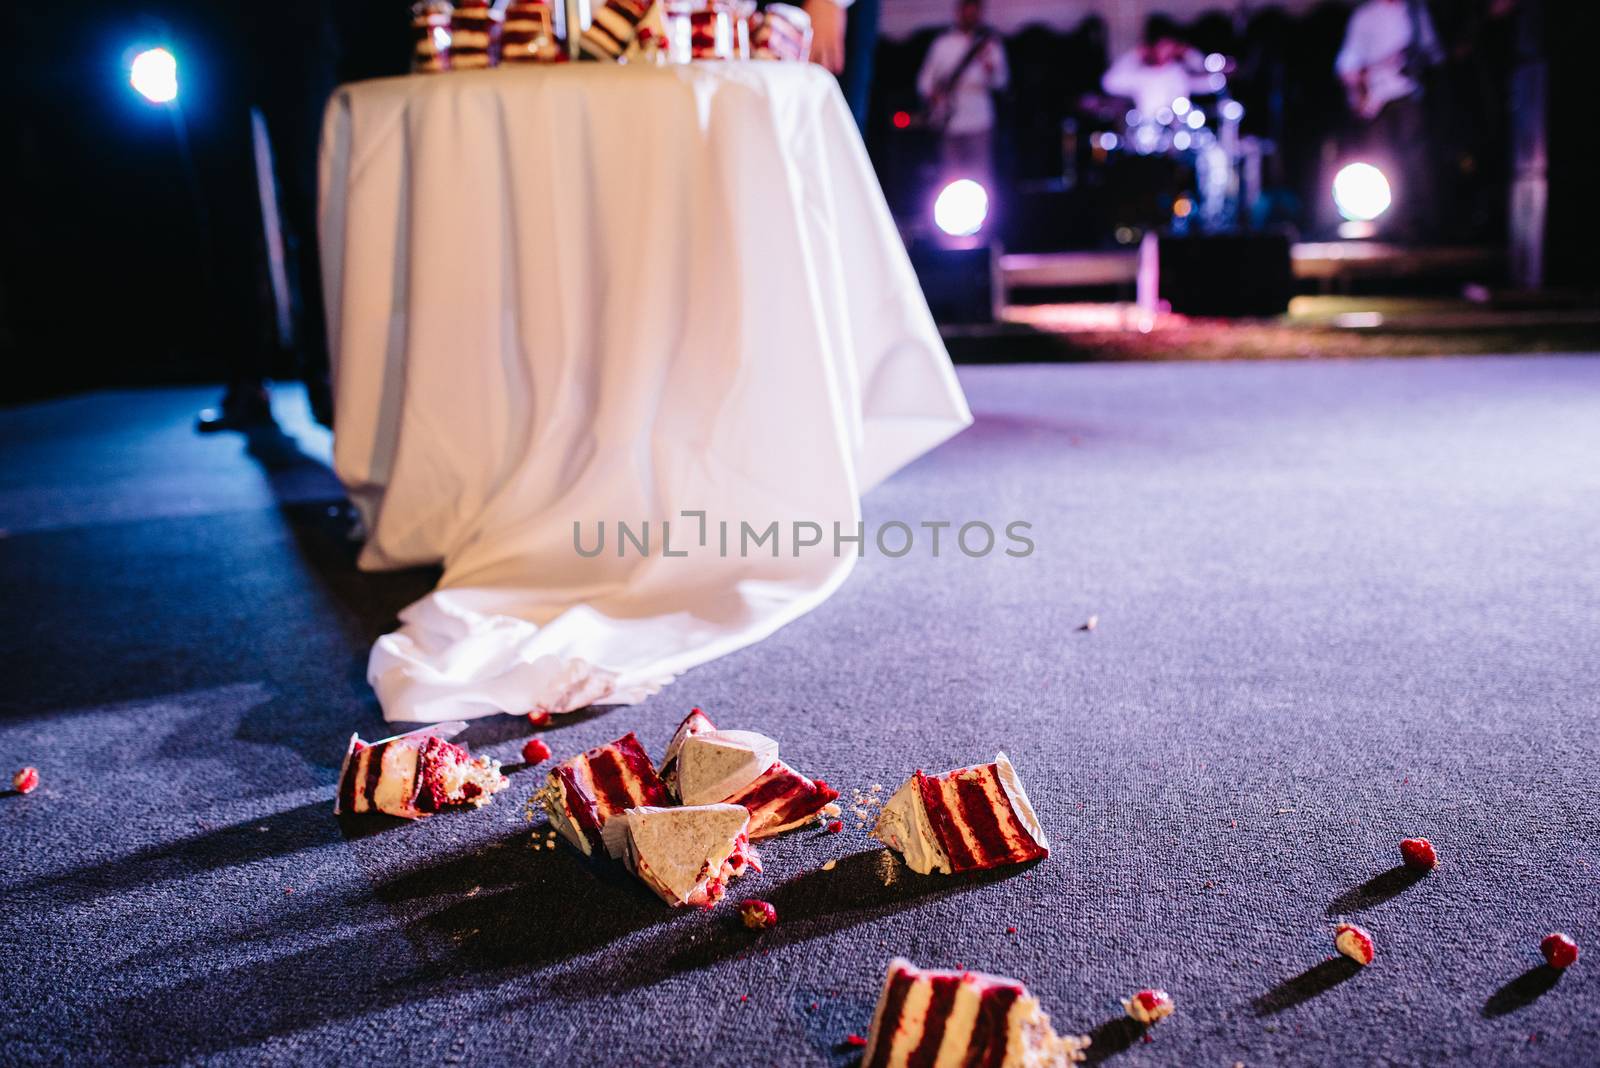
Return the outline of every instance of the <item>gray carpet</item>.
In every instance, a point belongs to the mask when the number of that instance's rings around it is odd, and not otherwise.
[[[848,814],[843,835],[801,832],[767,846],[768,869],[733,890],[776,902],[781,926],[759,938],[733,926],[730,910],[676,915],[630,880],[531,843],[521,806],[542,776],[525,770],[489,809],[402,826],[341,827],[331,814],[332,782],[348,732],[382,733],[362,672],[368,644],[433,575],[355,573],[343,504],[297,394],[277,397],[289,436],[196,438],[187,422],[209,390],[98,394],[0,412],[0,646],[9,652],[0,694],[0,766],[38,765],[44,783],[32,796],[0,795],[0,1059],[9,1064],[183,1061],[231,1063],[849,1064],[889,956],[1021,977],[1063,1027],[1096,1033],[1096,1056],[1120,1065],[1600,1063],[1600,358],[1501,359],[974,368],[962,373],[979,424],[872,494],[868,520],[1030,520],[1039,549],[1031,558],[869,557],[832,601],[761,645],[695,671],[643,706],[579,714],[546,733],[559,758],[633,729],[656,754],[687,707],[779,737],[787,760],[845,790],[1012,753],[1056,848],[1035,867],[963,878],[917,877],[887,861]],[[1179,1012],[1144,1038],[1119,1022],[1119,998],[1148,983],[1173,992]],[[1328,960],[1334,916],[1371,928],[1379,958],[1364,972]],[[471,729],[474,747],[514,763],[526,726],[502,717]],[[1565,928],[1588,954],[1560,979],[1539,967],[1538,938]],[[1444,867],[1421,880],[1396,872],[1398,838],[1432,837]]]

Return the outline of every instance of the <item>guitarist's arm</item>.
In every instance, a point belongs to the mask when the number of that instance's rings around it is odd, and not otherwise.
[[[944,57],[944,46],[945,38],[941,36],[932,43],[924,59],[917,78],[917,88],[919,96],[925,103],[932,103],[937,91],[947,72],[948,61]]]
[[[987,75],[989,88],[993,91],[998,92],[1005,90],[1009,82],[1009,71],[1004,47],[997,36],[991,36],[982,61]]]

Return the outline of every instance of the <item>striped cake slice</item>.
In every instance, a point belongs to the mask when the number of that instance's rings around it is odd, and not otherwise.
[[[930,776],[919,770],[896,791],[882,809],[872,835],[902,855],[909,867],[925,875],[936,869],[944,873],[977,870],[1038,859],[1048,855],[1048,841],[1012,764],[1002,751],[994,762]]]
[[[751,813],[750,838],[755,839],[769,837],[800,826],[815,819],[820,811],[839,797],[838,792],[821,779],[812,780],[778,760],[748,787],[725,799],[729,803],[745,806]]]
[[[1039,1004],[1019,981],[975,972],[920,969],[900,957],[891,961],[875,1013],[862,1063],[863,1068],[1056,1068],[1084,1059],[1083,1050],[1090,1044],[1086,1036],[1058,1036]]]
[[[591,25],[580,34],[579,49],[584,58],[615,62],[626,51],[650,5],[650,0],[608,0],[593,11]]]
[[[670,801],[665,787],[634,732],[578,755],[556,766],[547,776],[547,784],[537,795],[556,831],[587,856],[605,851],[614,859],[621,856],[621,839],[615,838],[608,842],[602,832],[608,820],[630,808],[667,805]]]
[[[836,799],[839,793],[822,780],[811,780],[778,759],[778,743],[763,735],[746,731],[718,731],[701,709],[695,708],[678,728],[663,759],[663,775],[673,793],[685,804],[729,803],[745,806],[751,813],[750,839],[769,837],[805,824]]]
[[[488,758],[473,758],[467,750],[446,740],[465,727],[463,722],[424,728],[372,743],[363,742],[358,735],[352,735],[341,770],[335,805],[335,814],[380,813],[410,819],[425,817],[449,805],[469,804],[479,807],[508,785],[498,762]]]

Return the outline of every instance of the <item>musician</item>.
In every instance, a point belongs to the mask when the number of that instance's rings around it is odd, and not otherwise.
[[[1425,0],[1366,0],[1351,16],[1335,68],[1345,88],[1351,111],[1358,123],[1360,147],[1368,153],[1378,153],[1399,170],[1395,201],[1406,210],[1396,213],[1417,230],[1430,229],[1432,206],[1429,125],[1424,106],[1424,78],[1427,70],[1442,61],[1442,51]]]
[[[1168,17],[1156,15],[1147,20],[1140,44],[1122,55],[1107,70],[1102,79],[1102,88],[1107,94],[1130,99],[1139,115],[1147,122],[1164,109],[1169,109],[1177,98],[1208,90],[1208,82],[1201,55],[1180,38],[1175,24]]]
[[[982,22],[982,0],[959,0],[955,25],[932,43],[918,76],[918,90],[925,103],[927,121],[940,135],[940,158],[947,177],[971,177],[987,184],[991,173],[995,116],[992,94],[1007,87],[1009,75],[1005,53],[998,34]]]

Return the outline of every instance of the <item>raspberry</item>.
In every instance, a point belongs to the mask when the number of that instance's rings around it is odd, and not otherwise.
[[[531,726],[538,728],[548,726],[552,718],[551,712],[541,710],[539,711],[532,711],[527,713],[527,718]]]
[[[1555,932],[1547,935],[1540,943],[1540,950],[1549,966],[1556,969],[1565,969],[1575,962],[1579,955],[1579,947],[1570,937],[1563,933]]]
[[[747,899],[740,902],[739,908],[742,921],[745,927],[751,930],[764,930],[775,926],[778,920],[776,909],[770,902],[754,899]]]
[[[27,794],[34,790],[39,785],[39,773],[35,767],[27,766],[16,772],[12,780],[13,786],[18,793]]]
[[[1404,838],[1400,843],[1400,850],[1405,867],[1421,871],[1431,870],[1437,867],[1438,861],[1436,850],[1428,838]]]
[[[1172,1014],[1175,1008],[1174,1000],[1166,991],[1159,989],[1143,989],[1123,1001],[1124,1008],[1130,1018],[1143,1025],[1151,1025]]]
[[[843,824],[842,820],[836,819],[827,824],[826,831],[829,833],[840,833],[843,829]]]
[[[1375,947],[1371,934],[1359,925],[1343,923],[1336,928],[1335,946],[1339,952],[1362,966],[1370,964],[1375,956]]]
[[[535,737],[527,741],[522,749],[522,756],[525,763],[529,765],[536,765],[550,758],[551,750],[542,738]]]
[[[844,1040],[844,1045],[854,1048],[864,1048],[868,1042],[865,1037],[855,1033],[851,1033],[846,1036]]]

